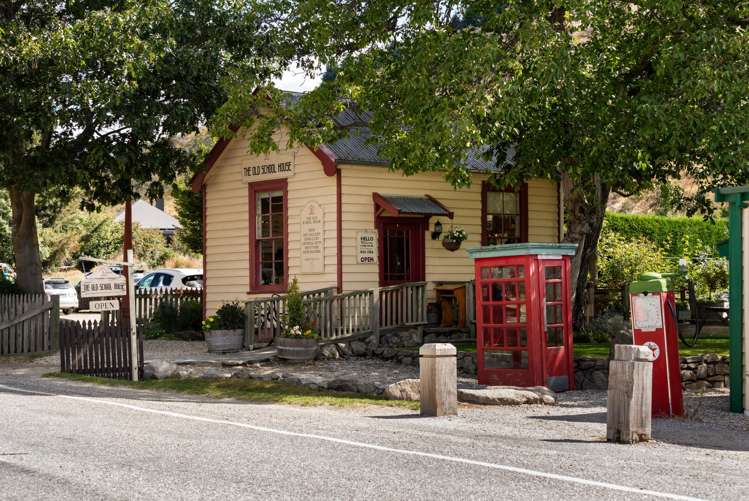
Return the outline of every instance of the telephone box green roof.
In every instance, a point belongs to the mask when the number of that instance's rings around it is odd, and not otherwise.
[[[467,250],[469,254],[473,259],[530,255],[547,255],[551,256],[560,255],[566,255],[571,256],[576,254],[577,244],[571,243],[520,243],[516,244],[508,244],[489,246],[471,248]]]

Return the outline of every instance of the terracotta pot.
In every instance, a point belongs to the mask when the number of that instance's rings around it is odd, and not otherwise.
[[[277,357],[289,361],[298,361],[298,362],[315,360],[318,350],[318,343],[316,339],[312,338],[300,338],[278,337],[275,343],[277,350]]]
[[[449,251],[453,252],[458,250],[461,246],[461,242],[451,240],[443,239],[442,242],[443,247]]]
[[[244,329],[237,329],[235,330],[216,330],[208,331],[204,333],[206,343],[208,347],[208,352],[213,353],[228,353],[241,351],[243,347],[244,335]]]

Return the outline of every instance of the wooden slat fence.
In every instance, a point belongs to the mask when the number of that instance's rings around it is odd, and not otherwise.
[[[379,288],[379,304],[380,316],[379,329],[385,329],[426,324],[426,282],[415,282]]]
[[[0,296],[0,355],[10,355],[29,354],[46,352],[57,349],[59,336],[59,297],[48,298],[45,294],[9,294]]]
[[[286,297],[276,294],[271,297],[253,300],[246,302],[245,309],[247,318],[245,347],[254,347],[255,343],[268,343],[281,334],[283,327],[283,320],[286,314]],[[330,287],[303,292],[302,296],[305,302],[321,300],[333,296],[335,292],[335,287]]]
[[[426,324],[426,282],[416,282],[387,287],[336,294],[334,288],[323,289],[303,293],[308,320],[314,324],[322,340],[329,341],[373,333],[377,333],[382,329],[390,329]],[[245,346],[251,349],[258,343],[271,341],[282,333],[286,309],[286,296],[275,295],[269,298],[253,300],[246,303],[247,321]]]
[[[136,324],[140,328],[146,326],[152,322],[156,313],[162,304],[169,304],[179,311],[184,303],[188,301],[202,301],[202,291],[199,289],[135,289]]]
[[[124,325],[117,325],[113,323],[88,321],[82,322],[63,320],[60,325],[60,359],[62,372],[121,379],[130,379],[132,374],[131,369],[131,339],[129,329]],[[140,334],[138,338],[139,360],[139,373],[141,378],[143,371],[143,338]]]

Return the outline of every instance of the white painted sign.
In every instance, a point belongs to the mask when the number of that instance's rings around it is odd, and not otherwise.
[[[303,208],[301,214],[301,273],[311,274],[324,272],[324,212],[322,206],[315,201],[310,201]]]
[[[264,157],[260,157],[250,165],[243,166],[241,169],[241,177],[246,183],[292,177],[295,173],[295,151],[289,151],[276,154],[268,155]]]
[[[632,297],[632,304],[633,328],[646,332],[663,328],[663,322],[660,295],[638,295]]]
[[[357,233],[357,255],[357,263],[362,264],[377,264],[379,251],[378,246],[377,232],[373,230],[365,230]]]
[[[94,297],[117,297],[126,295],[126,278],[111,271],[107,266],[95,268],[93,272],[81,280],[80,285],[81,297],[87,298]]]
[[[120,304],[119,300],[115,299],[106,300],[92,301],[89,304],[89,309],[94,312],[115,311],[120,311]]]

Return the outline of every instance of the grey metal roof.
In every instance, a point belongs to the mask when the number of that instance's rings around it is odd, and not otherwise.
[[[332,143],[325,145],[335,154],[337,164],[390,165],[390,160],[379,154],[379,146],[372,139],[372,134],[367,125],[372,116],[372,113],[355,110],[355,106],[346,109],[333,118],[338,127],[349,130],[346,136]],[[465,166],[470,170],[477,172],[485,172],[499,170],[513,163],[515,152],[514,147],[510,146],[506,152],[506,158],[501,162],[497,162],[497,157],[491,153],[490,147],[470,148],[465,159]]]
[[[425,215],[446,216],[450,217],[451,213],[433,199],[426,196],[421,197],[415,196],[389,195],[379,194],[385,201],[397,209],[399,214],[414,214]]]
[[[355,102],[348,102],[344,110],[333,117],[334,122],[339,128],[347,130],[347,135],[337,141],[324,145],[335,154],[336,164],[374,165],[385,166],[390,165],[390,160],[379,154],[379,146],[372,139],[372,133],[368,126],[373,114],[367,111],[360,110]],[[497,163],[497,156],[491,154],[489,147],[479,147],[470,149],[465,160],[465,165],[469,170],[477,172],[487,172],[501,170],[506,167],[513,164],[515,152],[514,147],[510,146],[506,152],[506,158]],[[301,97],[302,93],[288,91],[285,95],[289,103],[296,103]]]
[[[181,226],[177,219],[142,200],[138,200],[132,204],[132,219],[134,224],[138,224],[141,228],[148,229],[173,230],[181,228]],[[124,221],[124,210],[117,214],[115,221]]]

